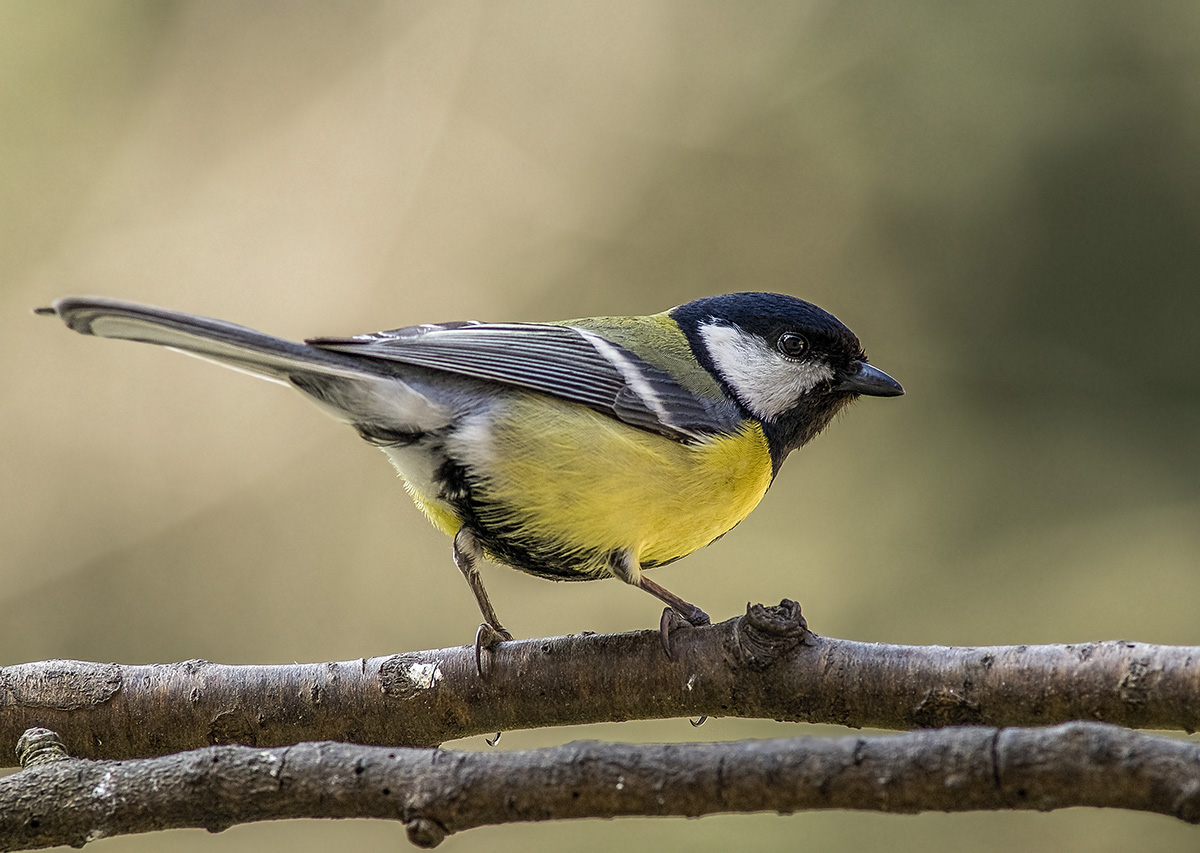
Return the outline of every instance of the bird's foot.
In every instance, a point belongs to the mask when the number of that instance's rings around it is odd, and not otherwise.
[[[512,640],[512,635],[500,625],[493,625],[485,622],[480,624],[475,637],[474,650],[477,672],[480,677],[484,677],[482,661],[484,649],[490,652],[497,648],[501,642]]]
[[[671,607],[664,608],[660,621],[660,635],[663,647],[667,657],[673,660],[670,644],[670,635],[672,631],[684,627],[696,627],[710,624],[710,617],[703,611],[693,605],[688,604],[689,612],[685,615]]]

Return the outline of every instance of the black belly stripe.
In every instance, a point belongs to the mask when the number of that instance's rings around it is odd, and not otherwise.
[[[464,466],[448,459],[434,471],[434,481],[439,489],[439,498],[452,506],[464,525],[492,559],[519,570],[546,579],[564,581],[592,580],[605,576],[606,554],[600,551],[580,553],[552,540],[534,538],[522,534],[519,513],[496,504],[481,504]]]

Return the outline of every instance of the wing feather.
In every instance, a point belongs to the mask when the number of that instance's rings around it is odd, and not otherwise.
[[[534,390],[589,407],[636,427],[686,442],[736,428],[741,419],[734,403],[702,397],[681,385],[665,371],[654,366],[624,347],[578,327],[548,324],[492,324],[463,322],[438,325],[423,325],[346,338],[317,338],[306,342],[320,349],[409,364]]]

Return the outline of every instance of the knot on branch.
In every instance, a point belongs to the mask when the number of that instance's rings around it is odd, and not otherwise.
[[[405,825],[409,841],[415,846],[425,849],[430,849],[439,845],[447,835],[446,829],[439,823],[432,819],[424,817],[416,817],[406,821]]]
[[[70,757],[58,733],[44,728],[31,728],[26,730],[18,740],[15,750],[20,764],[22,768],[68,759]]]
[[[746,614],[735,622],[733,638],[738,656],[743,664],[754,670],[763,670],[794,650],[802,643],[807,635],[807,625],[798,603],[784,598],[778,606],[767,606],[759,604],[748,604]]]

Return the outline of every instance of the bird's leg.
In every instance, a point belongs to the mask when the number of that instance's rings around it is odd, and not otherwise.
[[[693,626],[700,626],[710,624],[710,618],[705,612],[695,605],[684,600],[652,581],[643,576],[638,579],[635,585],[667,604],[671,610],[681,617],[685,622]]]
[[[474,595],[484,621],[478,629],[475,640],[475,656],[478,673],[482,676],[482,649],[492,650],[501,641],[512,639],[512,635],[503,627],[488,597],[476,565],[482,554],[474,535],[465,527],[461,527],[454,538],[453,549],[453,556],[455,563],[463,574]]]
[[[502,626],[485,590],[476,564],[482,556],[482,551],[479,547],[474,536],[466,527],[461,527],[454,538],[453,549],[454,561],[464,576],[474,595],[485,623],[504,640],[512,639],[511,634]]]
[[[664,648],[668,657],[672,657],[669,640],[670,630],[682,622],[695,627],[710,624],[710,617],[698,607],[675,595],[658,584],[648,579],[642,574],[640,566],[629,551],[618,551],[610,556],[609,565],[611,573],[620,579],[649,593],[669,606],[664,610],[660,623],[660,632]]]

